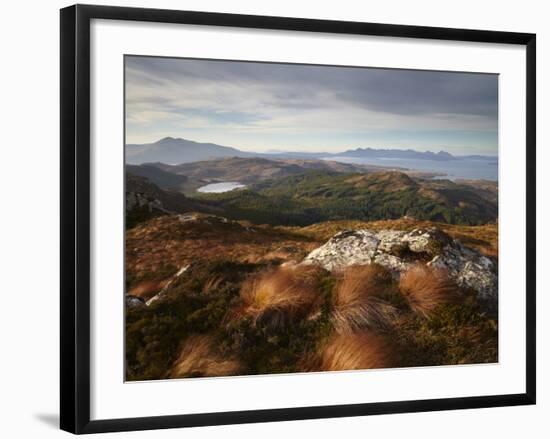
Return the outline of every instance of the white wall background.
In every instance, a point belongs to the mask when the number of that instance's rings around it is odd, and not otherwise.
[[[0,434],[4,437],[59,437],[67,434],[57,430],[58,414],[58,373],[59,195],[58,40],[58,9],[71,2],[28,0],[3,4],[1,18],[0,117],[0,189],[1,208],[0,223],[1,310],[0,315]],[[550,222],[550,208],[548,204],[550,152],[542,146],[549,143],[550,89],[547,81],[550,76],[550,29],[545,2],[533,0],[506,3],[497,0],[448,2],[425,0],[388,0],[381,2],[362,2],[351,0],[324,3],[293,0],[271,0],[262,2],[250,0],[221,0],[93,1],[89,3],[303,17],[512,31],[537,33],[538,53],[538,272],[538,338],[539,364],[537,406],[293,422],[130,433],[103,435],[110,437],[144,437],[164,438],[185,436],[190,438],[241,437],[340,437],[344,435],[377,437],[468,438],[482,437],[515,438],[523,436],[539,438],[550,436],[550,382],[543,371],[548,365],[548,342],[550,327],[543,317],[550,309],[544,293],[550,286],[550,281],[543,276],[550,267],[550,234],[543,224]]]

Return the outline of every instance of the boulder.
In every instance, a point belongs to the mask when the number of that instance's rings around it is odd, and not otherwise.
[[[336,234],[322,246],[314,250],[305,257],[301,264],[317,264],[330,271],[337,271],[352,265],[380,264],[390,270],[396,279],[414,264],[421,263],[434,267],[445,269],[449,275],[459,286],[474,290],[482,300],[495,300],[498,293],[497,267],[494,262],[477,251],[466,247],[459,240],[454,240],[447,234],[435,228],[408,231],[390,230],[373,231],[365,229],[344,231]]]

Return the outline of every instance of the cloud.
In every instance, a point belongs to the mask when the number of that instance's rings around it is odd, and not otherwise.
[[[344,139],[355,138],[363,146],[378,146],[369,144],[375,139],[379,146],[392,147],[391,143],[380,145],[386,139],[401,144],[408,139],[412,145],[422,137],[419,133],[439,133],[437,144],[428,142],[425,149],[440,149],[446,144],[457,150],[457,138],[465,138],[463,148],[471,152],[478,140],[480,149],[496,151],[498,116],[498,79],[496,75],[482,74],[339,67],[147,57],[126,57],[126,90],[127,138],[132,142],[157,140],[151,137],[165,130],[164,135],[186,136],[194,134],[193,140],[232,142],[234,146],[261,149],[278,148],[277,135],[284,143],[295,141],[295,145],[285,145],[296,149],[313,148],[328,150],[341,147]],[[318,141],[306,141],[308,133]],[[325,142],[319,137],[318,133],[325,133]],[[457,136],[457,132],[474,134]]]

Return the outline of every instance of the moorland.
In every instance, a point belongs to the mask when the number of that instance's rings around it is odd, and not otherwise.
[[[442,365],[498,362],[498,182],[485,180],[447,179],[437,173],[348,163],[314,157],[253,157],[228,151],[226,156],[172,164],[157,162],[128,164],[126,168],[126,235],[125,239],[126,295],[126,379],[137,380]],[[239,181],[244,187],[217,194],[200,191],[208,184]]]

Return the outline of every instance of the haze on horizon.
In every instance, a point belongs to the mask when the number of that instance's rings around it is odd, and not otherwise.
[[[126,116],[126,142],[130,144],[149,143],[168,136],[235,147],[244,151],[266,152],[271,150],[315,152],[340,152],[348,149],[365,148],[413,149],[421,151],[446,151],[455,155],[498,155],[498,75],[486,74],[304,65],[170,58],[125,56]]]

